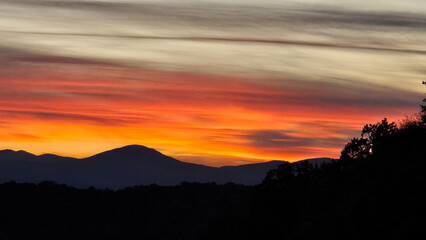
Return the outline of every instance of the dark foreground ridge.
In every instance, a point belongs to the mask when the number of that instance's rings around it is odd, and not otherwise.
[[[220,184],[230,182],[238,184],[253,185],[260,184],[268,170],[275,168],[284,161],[273,161],[262,163],[223,167],[218,168],[183,162],[162,154],[154,149],[139,145],[131,145],[111,150],[83,159],[70,158],[47,154],[38,156],[22,151],[0,150],[0,183],[11,181],[22,183],[38,183],[46,180],[81,188],[86,188],[92,186],[99,188],[119,189],[131,186],[155,184],[168,186],[180,184],[182,181],[206,183],[213,182]],[[304,161],[326,162],[331,160],[327,158],[309,159]]]
[[[249,208],[249,203],[253,193],[252,187],[230,184],[225,185],[190,183],[183,183],[177,186],[162,186],[154,185],[133,187],[115,191],[110,190],[80,189],[56,184],[52,182],[43,182],[39,184],[19,184],[12,182],[0,185],[0,240],[17,240],[32,239],[36,240],[117,239],[153,239],[188,240],[202,239],[206,237],[213,223],[229,218],[234,218],[242,219]]]

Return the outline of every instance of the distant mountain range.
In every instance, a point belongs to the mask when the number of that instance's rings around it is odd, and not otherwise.
[[[183,181],[192,182],[215,182],[219,184],[230,182],[238,184],[253,185],[261,183],[267,172],[285,161],[274,161],[236,166],[215,167],[183,162],[167,156],[153,149],[138,145],[131,145],[97,154],[88,158],[80,159],[59,156],[51,154],[35,155],[24,151],[0,150],[0,183],[11,181],[36,183],[47,180],[80,188],[90,187],[118,189],[130,186],[154,184],[163,185],[177,185]],[[328,157],[303,160],[316,164],[331,161]]]

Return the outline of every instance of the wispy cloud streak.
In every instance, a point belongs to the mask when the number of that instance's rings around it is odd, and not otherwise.
[[[379,47],[374,47],[351,45],[339,44],[316,42],[282,40],[239,38],[229,38],[207,37],[198,37],[194,36],[184,37],[162,36],[153,36],[131,35],[114,35],[94,34],[72,33],[59,33],[37,32],[8,31],[7,31],[0,31],[1,32],[21,34],[40,35],[67,36],[91,37],[102,38],[117,38],[147,40],[170,40],[193,41],[198,41],[202,42],[209,41],[217,42],[246,43],[255,43],[270,44],[287,45],[302,46],[319,47],[330,48],[353,49],[357,50],[380,51],[401,53],[414,54],[426,54],[426,50],[406,49],[389,48]],[[55,61],[61,62],[60,57]],[[53,62],[56,58],[51,57]],[[50,58],[45,57],[47,61]],[[37,60],[36,58],[31,60]]]

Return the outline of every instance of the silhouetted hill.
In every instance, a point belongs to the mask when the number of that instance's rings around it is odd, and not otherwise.
[[[36,156],[27,152],[20,150],[22,151],[15,151],[8,149],[4,150],[1,150],[0,153],[0,160],[22,160],[30,160],[35,158]]]
[[[313,165],[317,165],[320,166],[325,163],[330,163],[331,161],[331,159],[329,158],[310,158],[312,159],[307,159],[299,161],[300,162],[307,162]]]
[[[177,185],[183,181],[204,183],[213,182],[220,184],[231,182],[239,184],[251,185],[260,184],[267,171],[275,168],[284,161],[275,161],[237,166],[230,166],[217,168],[196,164],[183,162],[163,154],[154,149],[138,145],[130,145],[124,147],[106,151],[84,159],[78,159],[58,156],[51,154],[45,154],[38,156],[22,151],[5,150],[0,152],[0,182],[5,182],[13,180],[17,182],[28,182],[35,183],[48,180],[77,187],[85,188],[91,186],[116,189],[136,185],[146,185],[154,183],[160,185]]]
[[[269,170],[274,169],[279,165],[283,163],[283,161],[279,161],[275,160],[276,161],[272,161],[261,163],[248,164],[237,166],[228,166],[220,167],[219,169],[221,173],[224,177],[223,178],[227,179],[231,182],[243,184],[248,185],[254,185],[258,184],[262,181],[266,174]]]
[[[158,160],[170,162],[175,162],[178,161],[170,157],[166,156],[154,149],[150,148],[140,145],[130,145],[114,149],[97,154],[86,159],[92,160],[101,159],[104,161],[109,160],[115,161],[121,159],[126,160],[149,161],[158,161]]]

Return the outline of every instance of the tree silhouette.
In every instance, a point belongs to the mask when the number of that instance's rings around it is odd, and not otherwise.
[[[390,137],[398,132],[398,128],[395,122],[389,123],[385,117],[382,121],[375,124],[368,124],[364,126],[361,132],[361,138],[354,138],[345,146],[341,152],[341,158],[339,158],[343,160],[356,159],[366,159],[370,156],[375,153],[379,153],[383,146]]]
[[[426,124],[426,105],[421,105],[420,117],[422,124]],[[424,84],[426,87],[426,81],[423,81],[422,84]],[[426,103],[426,98],[425,99],[424,97],[423,102]]]
[[[421,110],[420,114],[421,116],[421,120],[423,124],[426,124],[426,105],[421,105]],[[422,102],[426,103],[426,98],[422,100],[424,101]]]
[[[364,159],[368,157],[371,153],[371,150],[370,145],[367,140],[368,139],[360,138],[354,138],[347,144],[346,144],[344,148],[341,152],[341,159],[347,160],[352,159]]]

